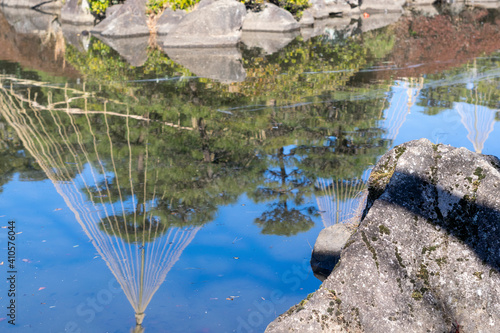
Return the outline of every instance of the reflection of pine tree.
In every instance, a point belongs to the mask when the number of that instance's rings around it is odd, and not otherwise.
[[[303,176],[301,170],[293,167],[295,153],[292,151],[286,155],[282,146],[277,151],[276,155],[271,157],[271,161],[277,168],[267,170],[267,181],[253,193],[253,199],[257,201],[263,201],[278,200],[270,206],[273,210],[264,212],[260,217],[255,220],[255,223],[262,227],[263,234],[273,234],[290,236],[310,229],[314,224],[310,216],[313,208],[305,209],[306,213],[305,215],[302,210],[288,207],[287,201],[292,200],[296,206],[303,204],[306,193],[311,190],[311,183],[309,179]],[[292,167],[287,171],[287,165]]]
[[[187,149],[183,146],[169,146],[158,135],[164,132],[162,125],[172,129],[171,124],[158,124],[149,120],[149,114],[131,115],[128,108],[121,113],[111,109],[113,105],[101,104],[103,111],[88,110],[92,97],[84,92],[80,95],[75,91],[63,87],[67,107],[57,108],[58,103],[49,101],[47,106],[38,103],[38,99],[27,94],[0,88],[0,112],[19,137],[27,151],[32,155],[75,215],[76,219],[96,248],[120,284],[136,313],[137,325],[141,324],[148,304],[172,267],[203,224],[212,220],[220,204],[233,201],[242,190],[237,186],[229,186],[223,190],[228,174],[220,167],[202,161],[202,165],[193,162],[189,154],[168,155],[168,151]],[[199,144],[199,133],[188,129],[187,133],[194,133],[193,140],[178,141]],[[70,106],[73,101],[73,105],[84,104],[84,109]],[[179,165],[174,164],[178,155]],[[178,125],[176,130],[183,130]]]
[[[43,180],[47,178],[36,162],[29,154],[26,154],[23,148],[22,143],[11,126],[4,122],[0,116],[0,187],[0,194],[3,189],[3,185],[11,181],[14,174],[18,172],[20,180],[33,181]]]

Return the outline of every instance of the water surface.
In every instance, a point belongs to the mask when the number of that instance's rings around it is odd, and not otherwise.
[[[309,39],[300,35],[279,51],[241,45],[235,52],[231,50],[212,72],[201,72],[182,55],[148,46],[143,64],[133,64],[104,42],[91,37],[83,48],[56,29],[41,36],[14,28],[5,16],[0,17],[5,48],[0,54],[0,109],[1,153],[0,204],[1,274],[6,275],[8,221],[16,221],[17,315],[15,328],[7,324],[5,307],[9,298],[3,291],[0,297],[0,326],[15,332],[68,332],[262,332],[269,322],[321,286],[308,265],[313,245],[320,230],[335,223],[354,222],[359,214],[369,172],[379,157],[395,145],[420,138],[500,156],[499,101],[500,66],[500,30],[497,11],[475,8],[456,14],[445,9],[433,16],[405,16],[387,27],[368,31],[369,21],[349,21],[343,29],[326,29],[324,34]],[[210,60],[214,55],[194,54]]]

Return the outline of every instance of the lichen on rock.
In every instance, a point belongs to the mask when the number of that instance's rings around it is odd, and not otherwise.
[[[282,315],[269,325],[266,332],[450,332],[460,327],[460,332],[493,332],[500,323],[500,254],[500,161],[496,157],[477,154],[462,148],[433,144],[425,138],[400,145],[384,155],[375,167],[370,178],[368,202],[360,226],[343,248],[340,262],[318,290],[299,311]]]

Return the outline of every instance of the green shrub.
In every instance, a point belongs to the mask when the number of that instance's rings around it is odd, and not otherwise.
[[[310,4],[308,0],[270,0],[270,2],[288,11],[297,19],[301,17],[302,15],[303,10],[304,10],[310,7]]]
[[[157,14],[165,8],[169,7],[174,10],[185,10],[190,8],[201,0],[149,0],[147,7],[148,9],[148,13],[152,13]]]
[[[97,16],[101,16],[101,17],[105,15],[105,12],[108,7],[113,5],[122,3],[126,0],[88,0],[90,7],[92,13]]]
[[[310,4],[308,0],[269,0],[269,2],[290,12],[296,19],[300,19],[302,15],[302,11],[310,7]],[[262,0],[239,0],[245,4],[246,8],[257,12],[262,10],[266,1]]]

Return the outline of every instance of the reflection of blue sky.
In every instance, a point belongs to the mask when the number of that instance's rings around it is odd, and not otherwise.
[[[286,276],[290,282],[283,283],[284,274],[296,263],[305,260],[309,268],[310,251],[321,228],[320,222],[310,230],[293,237],[283,237],[272,235],[261,235],[261,229],[253,222],[267,207],[266,203],[256,204],[243,195],[235,204],[220,207],[220,212],[214,222],[204,226],[186,248],[149,305],[144,325],[147,331],[192,332],[230,332],[234,330],[239,316],[246,319],[251,311],[255,311],[255,302],[269,300],[273,291],[281,291],[284,295],[281,303],[275,304],[273,310],[255,330],[260,332],[277,315],[286,311],[291,305],[299,302],[304,296],[318,288],[320,284],[308,267],[304,280],[300,279],[298,288],[294,290],[293,274]],[[16,176],[4,186],[4,191],[0,195],[0,215],[7,215],[0,219],[0,225],[5,225],[9,217],[18,221],[19,241],[19,286],[21,293],[18,312],[30,314],[23,322],[37,327],[40,332],[63,332],[67,322],[74,321],[83,332],[125,332],[135,325],[133,310],[121,289],[113,294],[113,300],[103,308],[90,323],[84,321],[89,317],[77,315],[77,307],[84,304],[84,311],[90,308],[85,305],[88,298],[96,298],[99,292],[108,289],[109,281],[117,281],[98,255],[94,247],[75,220],[75,216],[58,193],[51,181],[20,182]],[[33,328],[20,327],[16,332],[32,332]],[[231,301],[225,299],[230,296],[240,296]],[[30,259],[30,263],[20,262],[24,258]],[[47,287],[41,291],[37,291],[41,287]]]
[[[500,155],[500,146],[493,143],[499,142],[500,133],[494,119],[497,111],[484,106],[463,102],[453,104],[455,108],[442,111],[438,114],[430,116],[425,114],[425,107],[417,105],[418,100],[417,89],[408,86],[405,81],[395,81],[388,94],[388,106],[384,111],[384,119],[379,124],[386,132],[383,137],[393,141],[393,146],[415,139],[426,138],[435,143],[442,143],[460,147],[465,147],[472,151],[481,151],[486,154]],[[456,75],[452,81],[461,78],[459,84],[473,90],[476,85],[475,81],[483,76],[470,78],[468,83],[464,75]],[[424,82],[422,89],[435,86],[436,82]],[[453,82],[440,82],[445,85]]]
[[[421,87],[414,84],[409,84],[408,80],[396,80],[391,88],[390,93],[388,93],[388,99],[389,105],[383,112],[383,120],[380,122],[380,126],[386,131],[382,138],[389,140],[394,141],[399,134],[401,128],[412,108],[418,99],[418,94]]]

